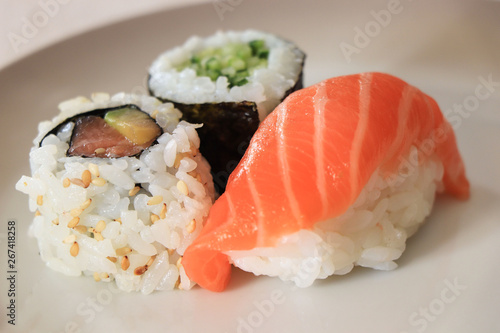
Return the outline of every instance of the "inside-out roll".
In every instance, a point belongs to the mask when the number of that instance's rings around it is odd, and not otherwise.
[[[302,71],[306,55],[294,44],[272,34],[254,30],[244,31],[220,31],[210,37],[204,38],[196,36],[190,38],[183,45],[167,51],[159,56],[150,67],[148,85],[151,94],[165,101],[171,101],[182,111],[184,120],[205,125],[198,132],[202,142],[200,150],[211,164],[216,188],[223,192],[227,178],[242,156],[251,137],[262,120],[290,93],[302,87]]]
[[[91,275],[97,281],[115,281],[119,288],[126,291],[140,291],[146,294],[156,290],[166,290],[178,287],[188,289],[193,285],[186,276],[180,262],[184,250],[199,233],[214,199],[214,189],[209,165],[198,151],[200,142],[195,125],[180,120],[181,113],[170,103],[163,103],[153,97],[123,94],[110,95],[99,92],[90,99],[79,97],[60,104],[60,114],[51,121],[41,122],[30,156],[32,175],[21,177],[15,188],[29,195],[29,208],[36,214],[29,232],[38,240],[41,258],[51,268],[70,276]]]

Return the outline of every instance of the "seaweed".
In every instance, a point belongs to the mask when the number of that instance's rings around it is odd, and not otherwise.
[[[251,138],[257,129],[260,122],[257,107],[254,102],[242,101],[244,102],[234,102],[191,104],[174,103],[175,107],[179,109],[183,114],[182,119],[192,123],[202,123],[203,127],[199,128],[198,132],[200,139],[200,151],[210,164],[215,187],[218,193],[224,192],[227,181],[230,175],[244,154]]]

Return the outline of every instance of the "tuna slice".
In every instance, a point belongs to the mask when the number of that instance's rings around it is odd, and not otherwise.
[[[136,155],[151,145],[161,133],[161,130],[151,118],[151,133],[150,138],[146,140],[142,140],[138,143],[133,142],[113,126],[112,126],[102,118],[97,116],[82,116],[76,120],[75,126],[72,137],[69,150],[67,151],[68,156],[97,157],[113,158]]]

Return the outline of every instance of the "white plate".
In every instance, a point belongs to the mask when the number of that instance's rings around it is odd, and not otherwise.
[[[138,331],[207,332],[473,332],[499,332],[500,322],[497,317],[500,304],[500,228],[498,223],[500,215],[500,116],[498,110],[500,99],[500,20],[500,4],[493,2],[462,2],[402,1],[394,8],[386,1],[336,3],[329,0],[315,3],[294,1],[220,1],[208,4],[141,17],[90,32],[41,51],[0,72],[0,132],[2,136],[0,219],[1,233],[0,265],[1,331],[38,332],[134,332]],[[388,272],[357,268],[348,275],[320,281],[308,289],[299,290],[277,279],[258,277],[235,270],[228,290],[218,294],[196,288],[189,292],[163,292],[150,295],[115,293],[111,284],[96,283],[90,278],[70,278],[47,269],[39,258],[35,241],[27,237],[27,228],[33,218],[27,207],[27,196],[14,191],[14,183],[24,174],[29,174],[28,153],[38,122],[55,116],[58,102],[77,95],[88,95],[95,91],[119,92],[145,92],[146,68],[160,52],[181,43],[192,34],[208,35],[219,29],[257,28],[279,34],[297,43],[308,54],[304,82],[309,85],[327,77],[363,71],[385,71],[401,77],[434,97],[445,111],[461,104],[466,112],[454,119],[458,139],[472,186],[470,201],[460,202],[448,197],[440,197],[428,222],[409,242],[396,270]],[[7,221],[16,220],[16,326],[8,325],[7,242]],[[477,88],[488,76],[495,84]]]

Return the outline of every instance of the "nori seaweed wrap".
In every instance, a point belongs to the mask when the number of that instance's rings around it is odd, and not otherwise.
[[[205,39],[195,36],[190,38],[183,46],[172,49],[160,55],[153,63],[149,71],[149,79],[148,83],[150,94],[164,101],[172,102],[183,114],[182,119],[195,123],[203,123],[203,127],[198,129],[201,140],[200,150],[211,165],[216,191],[223,193],[228,177],[243,155],[250,140],[261,121],[290,93],[302,87],[302,71],[306,55],[292,43],[271,34],[253,30],[219,32]]]

